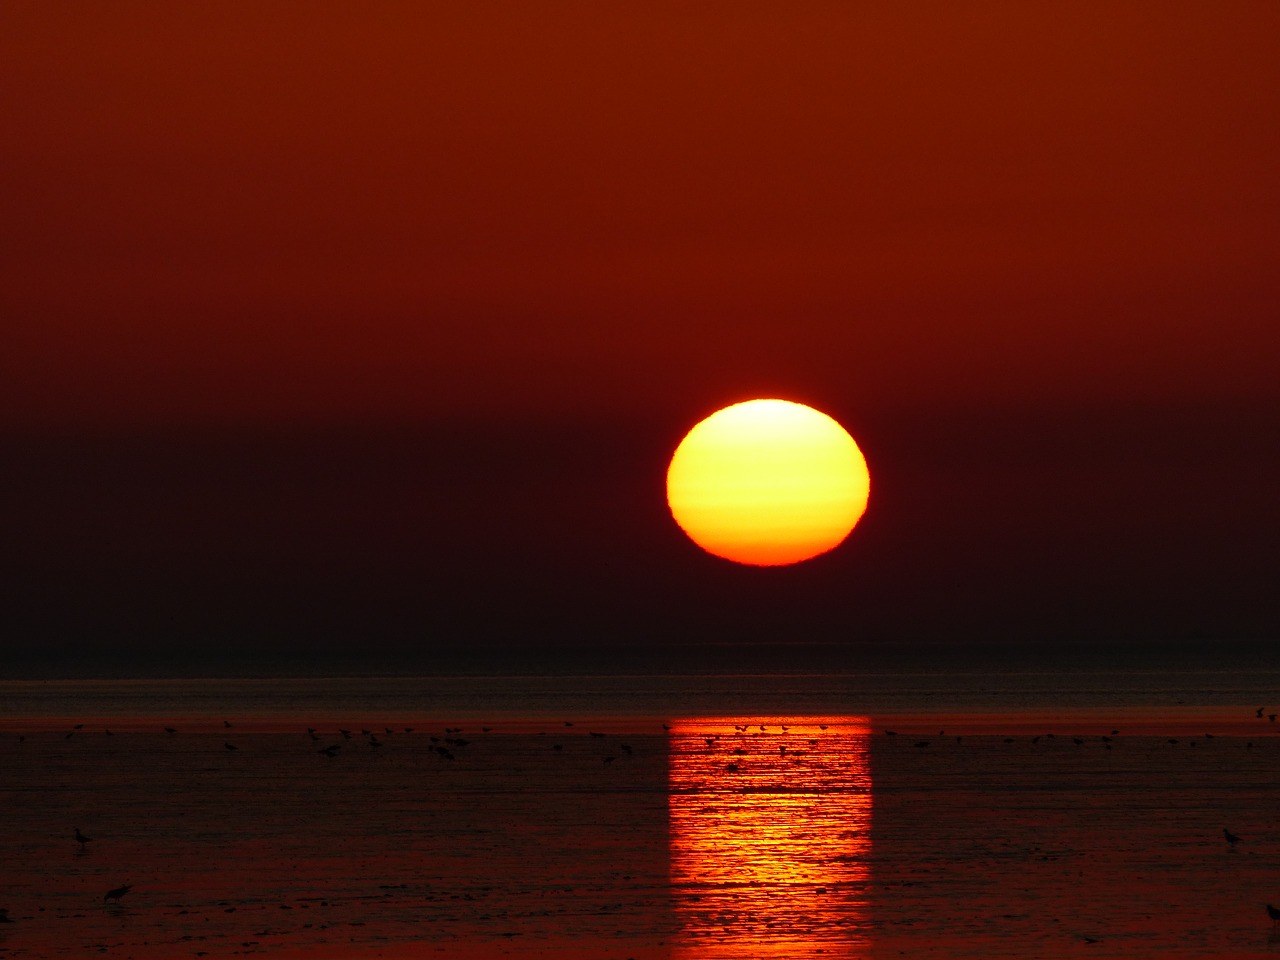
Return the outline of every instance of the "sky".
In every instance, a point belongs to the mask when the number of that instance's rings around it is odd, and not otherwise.
[[[231,650],[298,663],[340,649],[388,662],[465,647],[520,648],[552,643],[945,642],[1277,637],[1280,546],[1280,323],[1280,59],[1280,8],[1260,3],[941,4],[847,3],[77,4],[17,1],[0,6],[0,432],[5,452],[0,488],[1,631],[18,658],[164,663]],[[665,465],[684,432],[717,408],[757,396],[804,401],[837,418],[858,440],[873,476],[869,511],[844,546],[796,567],[758,571],[702,554],[671,522],[664,500]]]

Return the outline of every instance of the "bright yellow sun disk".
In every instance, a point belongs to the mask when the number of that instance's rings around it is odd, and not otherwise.
[[[864,459],[852,437],[834,419],[802,404],[773,399],[749,401],[724,408],[696,425],[678,446],[667,472],[668,502],[676,522],[699,546],[713,554],[742,563],[757,565],[786,565],[829,551],[843,541],[863,514],[869,494],[869,477]]]

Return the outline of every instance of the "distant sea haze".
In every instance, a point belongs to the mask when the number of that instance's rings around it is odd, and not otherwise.
[[[1171,724],[1205,715],[1244,717],[1246,706],[1275,703],[1280,696],[1280,669],[1236,669],[1199,670],[1054,671],[1045,669],[906,672],[879,671],[808,673],[586,674],[439,675],[431,677],[244,678],[0,681],[0,724],[68,718],[137,723],[144,727],[153,721],[215,721],[224,717],[289,725],[364,718],[387,720],[515,719],[535,723],[566,716],[618,719],[706,716],[923,715],[942,713],[980,716],[1150,713]]]
[[[1280,639],[1185,639],[1137,642],[1120,639],[1066,641],[1036,639],[978,642],[972,640],[817,642],[789,639],[766,643],[744,643],[709,635],[696,642],[672,642],[660,637],[644,643],[612,641],[609,637],[546,641],[533,636],[488,641],[432,635],[414,641],[372,642],[355,635],[346,643],[272,643],[230,635],[217,643],[186,643],[177,639],[163,646],[124,640],[106,646],[85,644],[43,649],[18,648],[7,657],[0,679],[271,678],[312,677],[550,676],[839,675],[845,677],[892,674],[948,677],[974,692],[1009,687],[1010,680],[985,684],[982,677],[1042,673],[1079,676],[1079,689],[1109,690],[1119,686],[1109,675],[1225,673],[1255,678],[1246,685],[1266,687],[1280,671]]]

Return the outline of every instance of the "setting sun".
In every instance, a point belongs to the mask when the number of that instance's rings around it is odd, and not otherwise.
[[[804,405],[778,399],[760,399],[728,406],[697,424],[683,439],[672,457],[667,476],[668,504],[677,523],[694,542],[710,553],[740,563],[763,566],[791,564],[831,550],[845,539],[865,510],[869,492],[869,477],[864,457],[851,436],[832,418]]]

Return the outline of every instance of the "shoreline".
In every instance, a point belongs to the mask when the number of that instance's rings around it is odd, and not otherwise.
[[[56,734],[81,740],[100,739],[108,729],[112,735],[305,735],[311,726],[322,736],[335,737],[343,727],[359,737],[359,730],[376,728],[376,735],[401,738],[463,724],[469,736],[554,734],[559,737],[589,736],[591,732],[637,736],[666,736],[664,726],[724,723],[729,717],[754,725],[822,723],[852,735],[883,736],[888,728],[903,736],[934,735],[941,729],[949,736],[1022,736],[1044,734],[1072,736],[1104,736],[1117,729],[1126,736],[1230,737],[1262,740],[1280,736],[1280,724],[1255,716],[1256,707],[1238,706],[1145,706],[1029,708],[1024,710],[870,711],[866,713],[801,714],[775,711],[693,714],[685,712],[643,716],[565,714],[463,713],[380,711],[240,715],[221,712],[182,716],[159,711],[135,714],[115,713],[59,713],[0,716],[0,732],[22,735]],[[177,733],[166,734],[164,727],[173,727]]]

